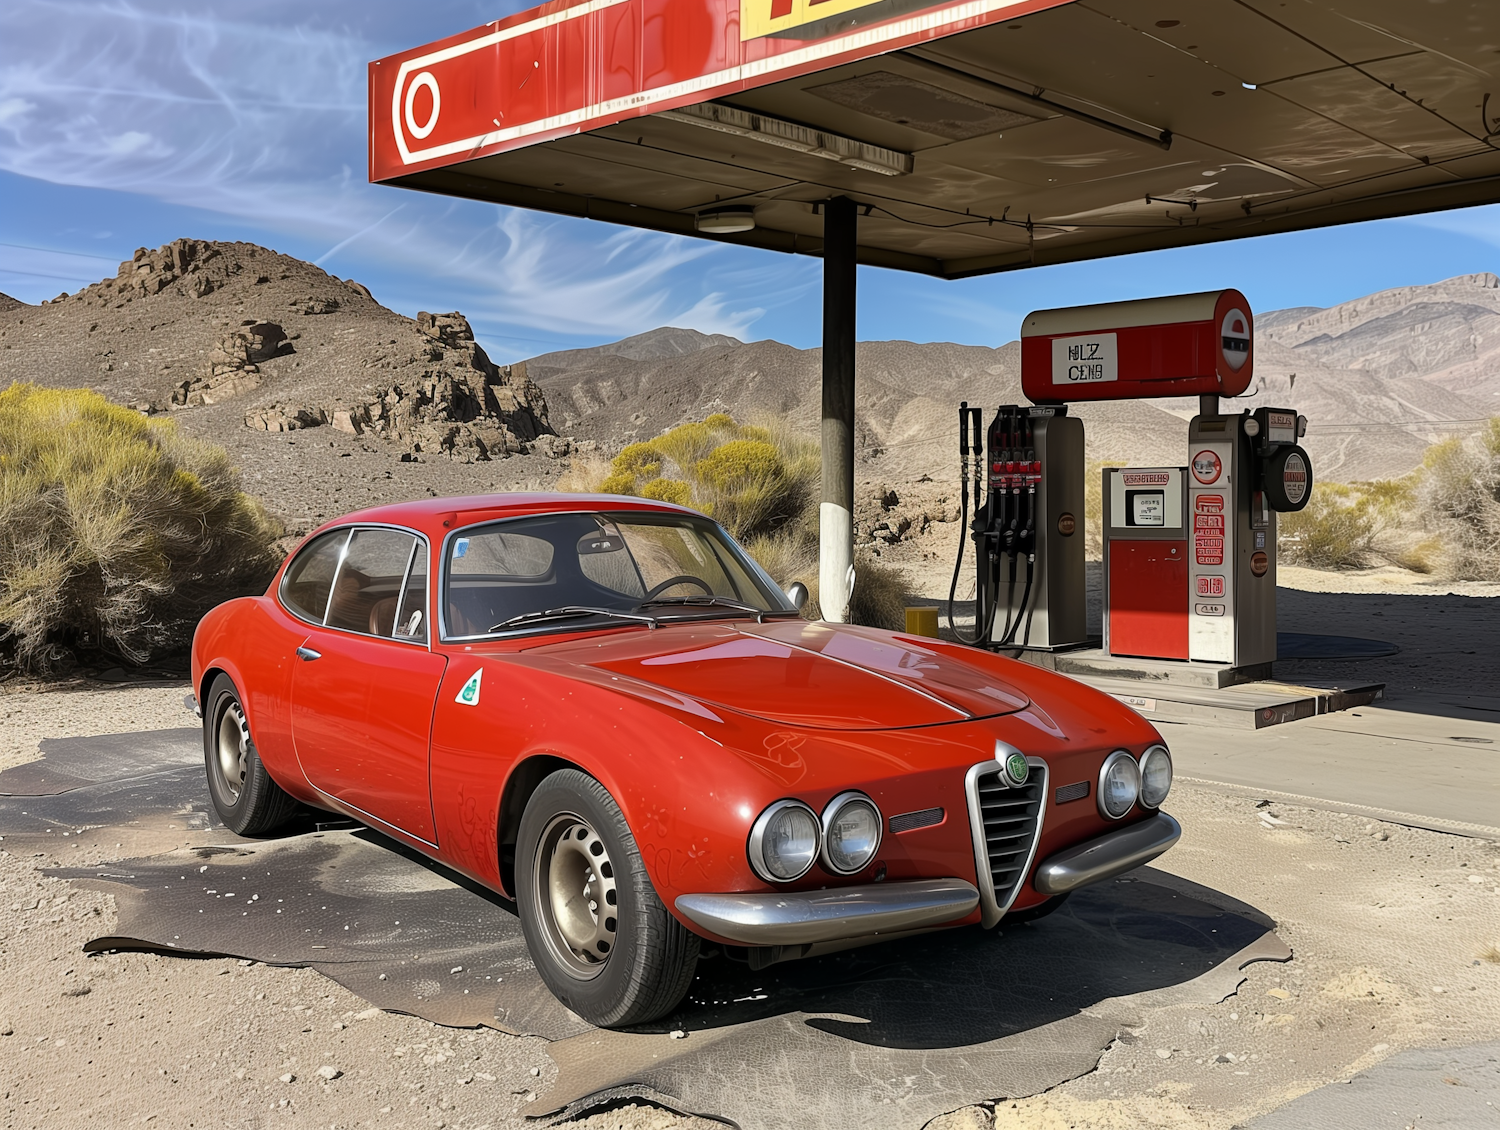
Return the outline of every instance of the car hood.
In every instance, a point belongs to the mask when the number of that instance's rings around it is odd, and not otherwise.
[[[763,623],[714,621],[672,624],[653,631],[612,633],[527,649],[525,655],[599,670],[779,724],[828,729],[865,730],[934,725],[1016,712],[1028,706],[1027,694],[977,665],[924,646],[918,638],[847,625],[780,620]]]

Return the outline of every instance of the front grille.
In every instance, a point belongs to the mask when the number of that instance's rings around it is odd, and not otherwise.
[[[983,888],[988,877],[988,890],[982,889],[983,919],[986,925],[993,925],[1013,901],[1031,863],[1040,829],[1047,787],[1046,763],[1030,758],[1031,776],[1025,785],[1016,788],[1007,784],[997,763],[984,763],[970,770],[968,788],[977,866]]]

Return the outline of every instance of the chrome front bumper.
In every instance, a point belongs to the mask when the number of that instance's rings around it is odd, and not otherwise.
[[[1159,812],[1154,816],[1052,855],[1038,866],[1033,881],[1035,888],[1044,894],[1059,895],[1111,878],[1142,865],[1161,855],[1177,842],[1181,834],[1180,824],[1168,814]]]
[[[680,913],[707,932],[751,947],[811,944],[908,931],[941,925],[965,917],[977,907],[980,894],[974,885],[957,877],[931,880],[895,881],[815,891],[681,895],[674,904]]]

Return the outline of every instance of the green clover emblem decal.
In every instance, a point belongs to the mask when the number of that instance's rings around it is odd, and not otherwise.
[[[1029,776],[1029,765],[1024,755],[1018,752],[1013,752],[1007,756],[1005,764],[1006,773],[1014,785],[1025,784]]]

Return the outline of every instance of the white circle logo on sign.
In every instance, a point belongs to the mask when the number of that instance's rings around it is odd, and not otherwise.
[[[431,134],[437,123],[440,111],[441,98],[437,81],[431,73],[424,71],[413,78],[408,88],[405,99],[405,124],[412,136],[419,140],[424,139]],[[417,91],[424,86],[430,90],[432,99],[431,113],[426,123],[419,127],[414,118],[414,102]]]
[[[1249,316],[1235,307],[1227,312],[1221,324],[1221,346],[1225,360],[1233,371],[1241,369],[1249,357],[1251,345]]]

